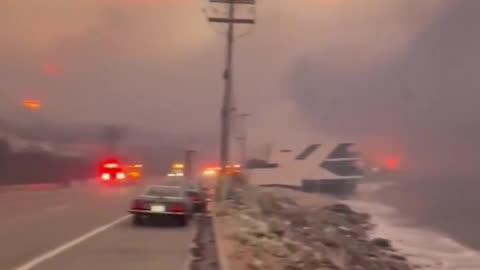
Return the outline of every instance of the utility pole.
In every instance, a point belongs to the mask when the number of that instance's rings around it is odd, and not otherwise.
[[[233,110],[232,102],[233,80],[233,54],[235,33],[234,28],[235,24],[254,24],[256,20],[245,18],[235,18],[235,8],[237,4],[254,5],[256,0],[211,0],[208,2],[215,4],[228,4],[228,18],[214,17],[209,17],[208,21],[212,23],[226,23],[228,27],[226,37],[226,50],[225,69],[223,74],[223,78],[225,82],[224,87],[223,99],[221,111],[221,126],[220,157],[221,175],[225,175],[226,166],[229,162],[231,129],[231,114]]]
[[[231,115],[233,111],[235,111],[232,103],[233,87],[233,56],[235,33],[234,25],[239,24],[254,24],[255,20],[252,18],[236,18],[235,16],[236,4],[249,5],[255,5],[255,0],[208,0],[212,4],[217,4],[228,5],[228,17],[208,17],[208,21],[211,23],[220,23],[227,24],[225,60],[225,68],[223,73],[224,85],[224,90],[221,111],[220,146],[220,165],[221,169],[220,176],[217,183],[217,190],[216,194],[217,200],[223,200],[228,192],[227,166],[230,160]]]

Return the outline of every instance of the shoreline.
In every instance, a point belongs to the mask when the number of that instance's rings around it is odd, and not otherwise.
[[[464,217],[465,213],[469,216],[477,214],[463,211],[460,206],[454,209],[448,207],[449,202],[444,200],[440,203],[435,201],[423,198],[421,192],[418,192],[413,195],[410,189],[404,188],[410,183],[396,183],[392,181],[369,181],[360,185],[357,194],[350,199],[350,201],[361,201],[373,204],[385,206],[386,211],[391,212],[395,212],[394,216],[401,216],[401,220],[397,220],[397,223],[401,223],[406,226],[424,229],[454,240],[464,247],[475,251],[480,252],[480,236],[477,232],[476,226],[472,226],[472,224],[480,224],[480,213],[475,221]],[[452,203],[454,205],[457,203],[454,199]],[[449,194],[442,194],[443,197]]]
[[[408,259],[400,252],[396,248],[389,239],[370,236],[372,225],[369,214],[356,211],[335,198],[314,193],[306,193],[278,188],[260,189],[257,197],[258,201],[257,206],[247,205],[242,199],[217,205],[214,213],[216,225],[220,229],[216,238],[221,242],[231,270],[287,269],[292,270],[309,270],[326,269],[337,270],[344,269],[375,270],[395,269],[402,270],[411,270],[415,269]]]
[[[417,226],[408,221],[408,217],[402,217],[399,211],[393,207],[384,205],[374,202],[348,200],[344,202],[350,205],[355,209],[369,213],[375,226],[370,233],[374,237],[382,237],[391,240],[394,246],[413,263],[416,267],[427,270],[478,270],[480,267],[480,253],[474,249],[469,247],[450,237],[441,231],[425,226]]]

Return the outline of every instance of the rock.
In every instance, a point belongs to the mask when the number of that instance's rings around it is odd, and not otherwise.
[[[247,263],[248,269],[253,270],[263,270],[265,269],[263,261],[260,260],[256,258],[255,258],[251,261],[250,261]]]
[[[196,244],[195,246],[191,248],[191,254],[192,254],[194,258],[200,258],[202,254],[201,249],[200,251],[200,246],[199,248]]]
[[[247,215],[255,219],[258,219],[263,217],[263,216],[258,209],[248,208],[243,211],[246,215]]]
[[[320,263],[320,267],[317,269],[326,270],[339,270],[340,268],[336,265],[329,259],[327,258],[323,258]],[[357,269],[360,270],[368,270],[366,269]],[[352,268],[355,270],[358,270],[354,268]]]
[[[322,264],[323,258],[319,255],[314,252],[311,248],[307,246],[303,246],[303,247],[300,251],[289,256],[285,269],[294,270],[315,270],[319,268]]]
[[[289,252],[286,246],[281,242],[269,239],[263,239],[261,242],[262,248],[267,252],[271,254],[276,257],[280,257],[283,258],[288,256]]]
[[[268,222],[269,230],[274,234],[281,238],[282,237],[284,236],[287,230],[287,224],[284,223],[286,222],[283,222],[277,219],[271,218],[273,219],[269,219]]]
[[[284,208],[278,200],[273,194],[269,193],[264,193],[259,199],[259,204],[260,208],[264,214],[269,215],[276,214],[274,213],[278,213]]]
[[[363,224],[359,227],[362,227],[360,228],[366,231],[369,230],[373,229],[375,227],[371,224],[369,223],[365,223]]]
[[[344,214],[355,214],[355,213],[348,205],[339,203],[338,204],[334,204],[326,207],[326,209],[327,209],[333,212]]]
[[[257,246],[259,241],[259,239],[252,234],[249,229],[245,228],[240,228],[240,229],[231,234],[232,239],[233,239],[239,242],[240,244],[250,246]]]
[[[298,206],[298,205],[291,197],[285,196],[281,196],[283,197],[278,197],[278,199],[281,203],[291,206]]]
[[[391,254],[390,257],[395,260],[406,261],[408,260],[405,258],[405,257],[398,254]]]
[[[307,237],[311,236],[315,234],[315,230],[313,228],[309,227],[304,227],[302,228],[297,231],[303,235],[303,236],[309,238]]]
[[[299,242],[288,239],[284,239],[284,241],[283,242],[288,251],[292,253],[296,253],[300,251],[302,246],[303,245]]]
[[[370,214],[366,213],[361,213],[357,214],[359,219],[366,223],[370,221],[371,218]]]
[[[371,253],[367,255],[369,257],[367,258],[373,259],[377,259],[378,258],[377,254]]]
[[[262,248],[260,244],[258,245],[252,246],[251,249],[252,255],[257,258],[261,258],[263,257],[265,252],[264,251],[263,246]]]
[[[285,209],[282,213],[282,217],[290,222],[290,225],[294,227],[304,227],[309,225],[309,221],[308,223],[307,218],[308,213],[305,209],[298,207],[291,207],[293,208]]]
[[[255,219],[249,216],[244,214],[241,214],[238,216],[245,226],[247,226],[250,233],[257,237],[265,237],[267,236],[271,233],[267,224],[261,220]]]
[[[334,227],[326,227],[328,228],[324,228],[316,238],[326,246],[335,248],[339,246],[339,240],[337,229]]]
[[[401,261],[389,261],[391,262],[387,262],[388,268],[386,269],[397,270],[409,270],[413,269],[406,263]]]
[[[376,238],[372,240],[371,239],[371,243],[378,247],[385,248],[391,248],[391,243],[388,239],[380,238]]]
[[[290,256],[286,265],[285,269],[292,270],[300,270],[304,269],[305,266],[304,261],[304,257],[302,253],[298,252]]]

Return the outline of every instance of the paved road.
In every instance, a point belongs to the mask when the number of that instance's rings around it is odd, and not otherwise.
[[[66,189],[34,191],[13,191],[0,194],[0,269],[9,270],[104,269],[170,270],[183,269],[189,257],[189,248],[194,232],[193,225],[183,228],[171,226],[145,227],[133,227],[126,211],[131,198],[140,193],[144,186],[107,188],[94,185],[86,185]]]

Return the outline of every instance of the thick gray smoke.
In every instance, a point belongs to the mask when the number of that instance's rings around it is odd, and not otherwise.
[[[448,205],[468,208],[474,196],[456,196],[454,191],[462,192],[478,190],[477,177],[479,123],[478,119],[479,81],[477,74],[480,67],[479,38],[476,28],[479,22],[480,1],[476,0],[289,0],[277,1],[265,0],[258,3],[258,23],[249,35],[237,40],[235,58],[235,102],[241,110],[253,114],[248,123],[251,146],[278,140],[303,141],[307,138],[318,140],[325,137],[355,137],[367,154],[380,159],[390,155],[400,156],[406,173],[403,197],[408,195],[419,202],[416,209],[425,206],[427,210],[419,212],[426,218],[442,213],[427,207]],[[224,37],[213,32],[202,12],[204,1],[172,0],[92,0],[72,1],[56,0],[34,1],[0,0],[0,109],[3,117],[14,120],[24,113],[19,105],[22,98],[37,98],[44,101],[44,107],[38,115],[49,121],[73,125],[78,122],[115,123],[136,126],[176,135],[184,140],[193,141],[214,153],[217,140],[222,80]],[[473,224],[472,220],[463,220],[463,224]],[[461,213],[458,209],[447,213]]]
[[[480,80],[478,73],[480,69],[480,36],[475,29],[480,23],[480,2],[473,0],[459,1],[449,1],[449,7],[407,45],[402,52],[377,65],[362,65],[358,68],[340,69],[329,61],[331,55],[306,54],[293,69],[290,81],[290,95],[305,112],[304,116],[319,130],[337,135],[351,134],[358,139],[366,153],[375,156],[399,155],[402,160],[402,172],[398,180],[404,182],[400,188],[387,195],[405,210],[415,213],[424,221],[437,225],[480,248],[480,242],[476,229],[480,221],[480,216],[475,209],[479,205],[480,175],[478,168],[480,161],[480,120],[479,116]],[[363,61],[362,51],[380,44],[387,44],[398,34],[390,28],[390,32],[380,31],[377,37],[355,48],[356,54],[348,54],[347,64],[354,66]],[[335,52],[342,53],[341,48],[335,48],[330,52],[337,57]],[[411,16],[415,15],[414,4],[409,10]],[[348,31],[356,33],[356,25]],[[374,26],[371,31],[378,30]]]

